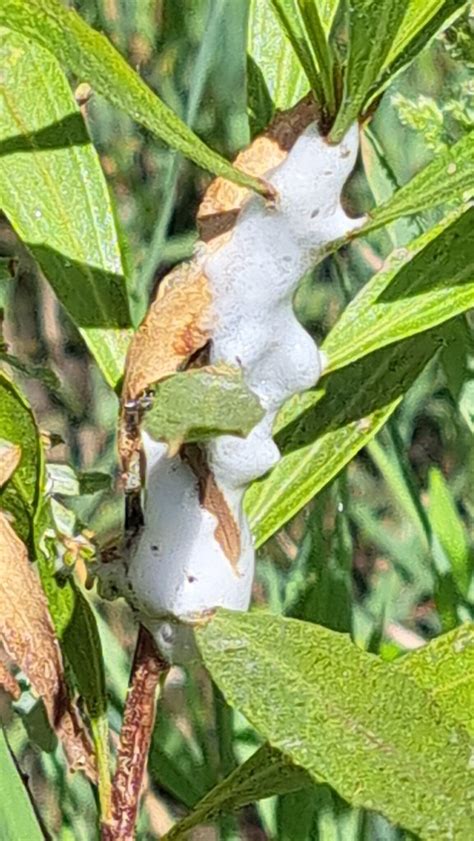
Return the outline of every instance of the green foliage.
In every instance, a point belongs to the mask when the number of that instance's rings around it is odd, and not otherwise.
[[[32,805],[8,746],[3,730],[0,728],[0,817],[2,829],[2,840],[7,841],[18,841],[19,837],[35,841],[43,841],[44,835],[34,813]]]
[[[156,386],[153,404],[145,416],[144,427],[152,438],[174,444],[201,441],[223,434],[228,434],[245,437],[263,416],[263,411],[257,398],[246,386],[240,369],[222,365],[213,367],[206,367],[176,374]]]
[[[123,261],[114,221],[114,213],[99,161],[67,81],[52,54],[19,34],[3,29],[0,33],[0,48],[3,67],[0,174],[0,203],[16,231],[38,262],[66,310],[77,325],[109,385],[115,386],[122,373],[128,336],[125,330],[130,321]]]
[[[78,76],[89,83],[116,106],[122,109],[164,141],[213,173],[224,176],[240,184],[265,193],[265,187],[257,180],[235,169],[217,154],[208,148],[148,87],[128,65],[106,38],[93,30],[72,10],[66,10],[58,0],[6,0],[0,12],[0,23],[17,30],[27,37],[36,40],[45,48],[52,51]]]
[[[220,611],[213,620],[197,632],[198,643],[207,666],[230,702],[243,711],[262,735],[294,761],[306,768],[316,781],[326,780],[341,794],[355,804],[380,811],[425,839],[454,837],[467,840],[471,835],[472,815],[466,806],[473,788],[469,772],[470,743],[466,733],[438,708],[417,680],[410,678],[395,666],[390,666],[357,648],[344,636],[318,626],[256,613],[248,615]]]

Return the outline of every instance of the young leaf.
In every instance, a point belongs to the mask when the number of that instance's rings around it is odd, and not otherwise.
[[[369,95],[384,66],[395,36],[403,19],[409,0],[346,0],[347,6],[348,44],[348,56],[344,79],[344,87],[341,105],[330,134],[331,141],[337,143],[342,139],[351,125],[364,111],[369,99]]]
[[[384,68],[372,94],[369,104],[390,84],[394,77],[419,55],[424,48],[438,32],[445,28],[457,18],[467,4],[467,0],[412,0],[408,0],[407,10],[387,57]]]
[[[445,205],[450,208],[465,208],[474,194],[474,132],[470,132],[443,153],[436,156],[433,161],[418,173],[386,202],[372,211],[368,222],[357,234],[361,235],[384,226],[403,216],[411,216],[426,210]]]
[[[253,534],[258,545],[263,543],[294,515],[340,471],[379,430],[398,406],[407,390],[443,341],[442,334],[431,331],[383,348],[346,367],[323,378],[319,387],[289,402],[283,410],[278,421],[276,440],[284,456],[269,475],[251,485],[245,497],[245,505]]]
[[[37,577],[27,555],[26,547],[14,532],[4,513],[0,512],[0,638],[8,656],[27,677],[35,694],[42,699],[45,705],[50,723],[62,741],[69,762],[72,768],[83,770],[91,780],[95,779],[95,764],[91,746],[77,710],[68,698],[60,650],[48,610],[46,600]]]
[[[263,182],[237,170],[223,158],[206,146],[176,114],[156,96],[141,78],[128,64],[105,37],[87,25],[74,10],[67,9],[57,0],[4,0],[0,12],[0,24],[16,30],[29,39],[33,39],[50,51],[83,81],[89,82],[95,90],[152,132],[163,141],[209,171],[264,194],[268,191]]]
[[[252,756],[217,785],[195,806],[189,815],[180,821],[164,836],[163,841],[175,841],[186,838],[190,830],[202,824],[214,821],[223,813],[235,811],[248,804],[267,797],[292,791],[311,785],[311,777],[302,769],[297,767],[278,751],[273,749],[269,744],[263,744]]]
[[[452,837],[468,840],[472,830],[472,779],[469,771],[470,743],[467,733],[453,723],[418,684],[395,667],[361,650],[346,636],[312,624],[258,613],[244,614],[219,610],[211,622],[196,630],[197,641],[207,667],[229,702],[240,710],[270,743],[307,770],[316,781],[323,779],[354,806],[379,811],[391,820],[431,841]]]
[[[108,383],[114,387],[122,373],[126,347],[129,336],[124,328],[130,323],[124,267],[110,198],[100,164],[67,81],[52,54],[19,34],[3,29],[0,33],[0,58],[3,70],[0,98],[0,202],[13,227],[36,259],[60,300],[79,329]]]
[[[440,324],[474,306],[474,208],[458,218],[453,214],[404,248],[394,251],[381,270],[367,283],[345,309],[323,345],[329,360],[328,370],[335,370],[377,349]]]
[[[260,0],[252,0],[249,16],[249,34],[248,49],[250,56],[259,70],[265,83],[274,106],[277,110],[286,110],[294,105],[309,91],[309,84],[306,76],[294,50],[275,16],[271,3]]]
[[[295,7],[292,0],[271,0],[272,6],[276,16],[292,47],[304,71],[317,100],[324,109],[325,104],[324,93],[318,69],[306,35]]]
[[[310,43],[317,61],[324,98],[324,105],[330,117],[334,117],[336,106],[336,98],[334,74],[333,57],[323,25],[322,20],[316,0],[296,0],[306,32],[307,37]]]
[[[0,823],[3,841],[17,841],[22,838],[32,841],[44,841],[45,836],[36,817],[29,794],[23,782],[6,740],[3,730],[0,726],[0,766],[1,770],[0,785]]]
[[[262,419],[264,412],[257,398],[245,384],[241,370],[232,366],[221,365],[213,367],[209,366],[175,374],[157,386],[152,408],[147,412],[143,426],[153,439],[173,444],[202,441],[223,434],[246,437],[257,422]]]

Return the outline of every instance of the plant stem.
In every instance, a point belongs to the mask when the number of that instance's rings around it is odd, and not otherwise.
[[[102,826],[101,833],[102,841],[133,841],[135,825],[155,717],[155,696],[158,683],[169,667],[159,654],[149,633],[144,627],[140,626],[131,674],[120,737],[116,770],[112,785],[111,817],[109,821]]]

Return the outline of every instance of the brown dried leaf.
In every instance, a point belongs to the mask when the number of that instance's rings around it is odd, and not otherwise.
[[[5,663],[0,658],[0,688],[9,694],[14,700],[18,700],[21,695],[21,689],[14,676],[9,672]]]
[[[12,444],[4,440],[0,440],[0,487],[2,487],[9,479],[18,465],[21,458],[21,448],[17,445]]]
[[[8,657],[27,677],[35,694],[43,700],[51,724],[61,740],[71,768],[83,770],[90,779],[96,780],[95,762],[91,744],[79,714],[68,697],[60,649],[48,610],[46,599],[34,570],[28,559],[26,547],[16,534],[4,514],[0,511],[0,637]]]
[[[313,97],[310,94],[288,111],[277,114],[265,133],[257,137],[250,146],[240,152],[233,164],[246,173],[262,178],[271,170],[283,162],[301,132],[318,117]],[[201,238],[204,242],[208,242],[232,229],[244,202],[250,194],[249,190],[232,183],[220,176],[212,181],[199,208],[197,218]]]
[[[233,570],[237,573],[237,565],[241,552],[240,530],[230,510],[224,495],[218,486],[214,477],[208,465],[204,452],[196,445],[185,445],[182,449],[183,458],[190,466],[198,480],[199,496],[200,505],[214,515],[217,521],[215,532],[215,537],[232,566]]]
[[[206,344],[209,338],[211,295],[207,279],[193,262],[176,266],[159,285],[158,293],[137,333],[133,337],[127,356],[122,397],[122,413],[119,438],[119,450],[124,474],[136,475],[138,471],[138,454],[140,449],[139,430],[140,411],[130,411],[130,406],[153,385],[183,367],[189,358]]]
[[[159,286],[158,293],[142,324],[132,339],[127,356],[123,393],[124,402],[136,400],[152,385],[177,371],[194,353],[205,345],[209,337],[209,308],[212,299],[207,280],[198,267],[191,263],[186,263],[178,266],[169,273]]]

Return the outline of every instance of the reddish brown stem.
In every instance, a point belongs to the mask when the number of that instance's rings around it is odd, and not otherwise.
[[[160,656],[149,633],[144,627],[140,626],[131,674],[120,737],[116,769],[112,784],[111,817],[101,828],[101,837],[103,841],[134,841],[134,831],[155,717],[155,701],[156,691],[160,676],[168,670],[169,666]]]

